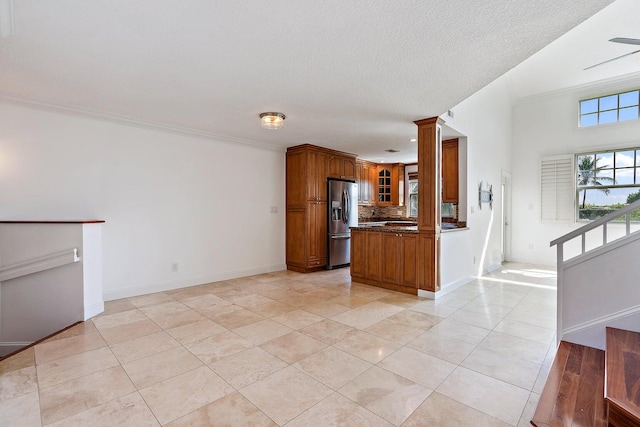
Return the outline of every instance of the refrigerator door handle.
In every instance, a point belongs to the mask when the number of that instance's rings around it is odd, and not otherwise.
[[[345,224],[349,224],[348,223],[350,216],[350,200],[349,191],[347,190],[345,190],[346,200],[346,205],[345,220]]]
[[[346,235],[348,236],[331,236],[331,239],[336,240],[345,240],[350,239],[350,236]]]
[[[346,219],[348,218],[346,210],[348,209],[347,198],[347,194],[346,190],[343,190],[342,195],[342,222],[346,224],[347,223]]]

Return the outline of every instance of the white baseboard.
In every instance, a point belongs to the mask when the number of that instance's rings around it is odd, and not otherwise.
[[[98,301],[91,304],[85,305],[84,308],[84,313],[83,320],[85,321],[103,312],[104,310],[104,301]]]
[[[605,348],[606,327],[611,327],[629,330],[636,332],[640,332],[640,306],[635,306],[585,323],[568,328],[563,329],[561,339],[567,341],[604,350]]]
[[[287,269],[285,264],[277,264],[275,265],[258,267],[249,269],[231,271],[183,278],[169,281],[123,288],[111,289],[107,289],[103,291],[103,297],[104,301],[108,301],[137,296],[198,285],[226,280],[279,271]]]
[[[488,273],[498,270],[502,268],[502,264],[500,263],[496,263],[498,264],[492,264],[488,266],[485,272]]]
[[[504,263],[516,263],[536,265],[544,265],[552,267],[556,267],[556,260],[554,259],[551,261],[545,259],[541,259],[538,257],[534,257],[534,259],[527,257],[512,256]],[[555,250],[554,252],[554,258],[555,256]]]
[[[31,344],[33,343],[31,342],[0,342],[0,357],[3,357],[18,350]]]
[[[440,298],[457,289],[475,280],[476,278],[471,276],[467,276],[450,283],[441,286],[441,290],[437,292],[433,292],[418,289],[418,296],[431,299],[436,299]]]

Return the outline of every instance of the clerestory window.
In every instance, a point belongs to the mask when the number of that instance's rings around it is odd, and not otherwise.
[[[635,120],[639,118],[640,90],[634,90],[585,100],[580,101],[579,108],[580,112],[579,123],[579,127],[584,127],[630,120]]]

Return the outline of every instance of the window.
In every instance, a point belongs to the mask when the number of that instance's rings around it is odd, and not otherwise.
[[[638,119],[639,117],[640,89],[626,92],[595,98],[580,101],[580,127],[586,127],[601,124]]]
[[[576,195],[578,216],[578,220],[595,220],[640,198],[640,148],[630,148],[617,150],[586,153],[576,155]],[[640,221],[640,212],[636,211],[631,215],[633,220]]]
[[[409,173],[409,179],[408,183],[409,189],[409,217],[418,217],[418,176],[417,172],[415,173]]]

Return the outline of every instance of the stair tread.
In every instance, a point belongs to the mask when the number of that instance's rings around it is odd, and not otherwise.
[[[612,405],[623,412],[626,417],[640,421],[640,333],[608,327],[606,331],[606,376],[605,399]]]
[[[604,394],[605,355],[602,350],[562,341],[557,352],[531,423],[536,427],[575,426],[592,426],[603,427],[607,426],[607,415]]]

